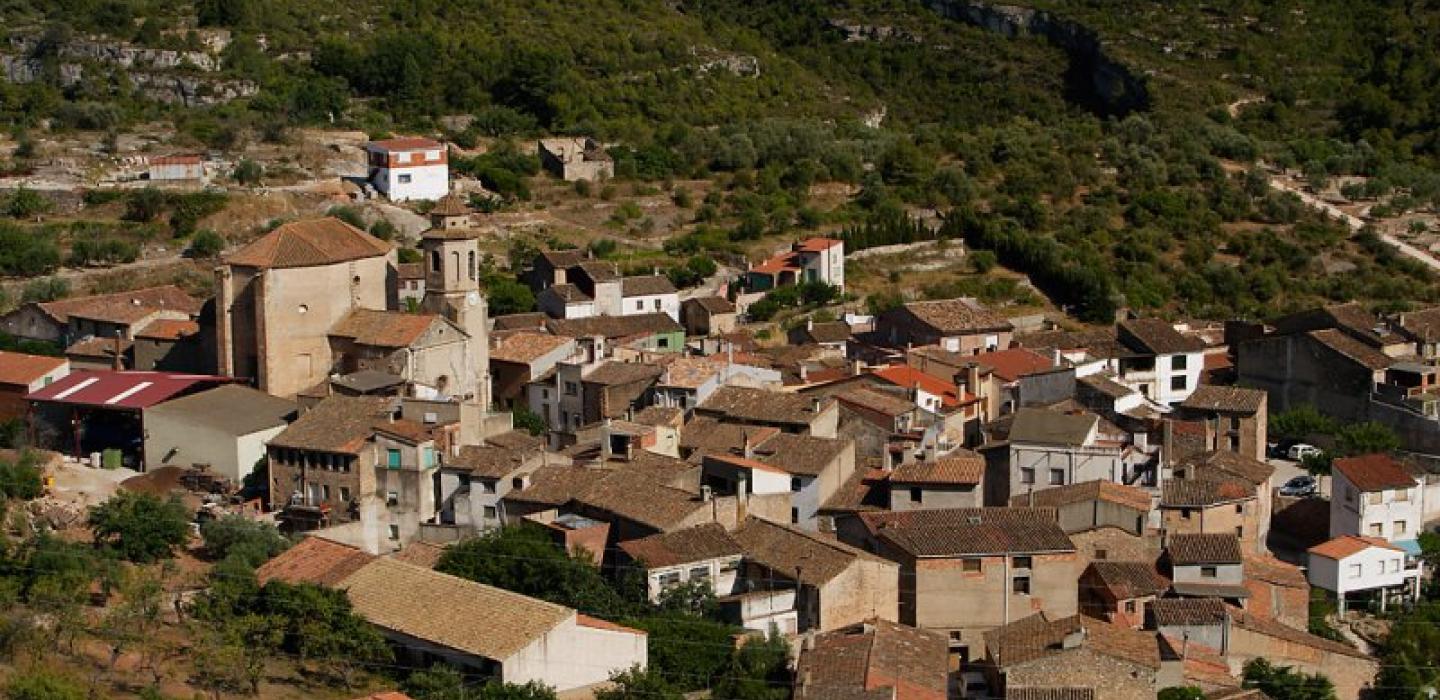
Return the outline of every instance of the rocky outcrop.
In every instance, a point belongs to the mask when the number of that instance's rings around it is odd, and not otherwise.
[[[252,96],[258,92],[258,86],[251,81],[219,79],[202,75],[220,70],[219,58],[204,52],[145,48],[124,43],[77,40],[59,47],[54,55],[59,59],[50,63],[33,57],[36,45],[33,39],[11,37],[10,45],[14,53],[0,55],[0,76],[12,83],[26,83],[49,79],[63,86],[75,85],[85,78],[87,67],[117,68],[123,70],[127,79],[148,98],[162,102],[196,106],[222,104],[239,98]]]
[[[144,69],[167,70],[184,68],[210,72],[218,71],[221,67],[218,57],[207,52],[151,48],[133,45],[126,42],[76,39],[59,46],[55,54],[63,61],[78,62],[93,61],[125,69]],[[38,41],[32,37],[11,37],[11,47],[15,53],[24,56],[32,56]]]
[[[1057,16],[1047,11],[1012,5],[994,4],[972,0],[923,0],[930,9],[947,18],[968,23],[1009,37],[1036,36],[1044,38],[1067,53],[1071,62],[1069,77],[1078,94],[1072,96],[1103,113],[1122,115],[1134,111],[1147,110],[1151,104],[1148,82],[1145,76],[1112,57],[1103,42],[1093,30],[1077,22]]]

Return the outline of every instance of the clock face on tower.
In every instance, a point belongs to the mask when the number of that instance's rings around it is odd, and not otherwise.
[[[467,294],[465,299],[467,306],[474,306],[478,304],[480,299],[479,292],[472,291]]]

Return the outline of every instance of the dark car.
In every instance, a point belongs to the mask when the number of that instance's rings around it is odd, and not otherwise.
[[[1280,495],[1288,497],[1308,497],[1318,495],[1318,484],[1314,476],[1308,475],[1300,475],[1292,478],[1279,488]]]

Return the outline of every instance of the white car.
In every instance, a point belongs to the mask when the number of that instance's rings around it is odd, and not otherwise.
[[[1303,443],[1297,443],[1288,449],[1287,456],[1290,460],[1297,461],[1301,461],[1310,456],[1319,456],[1322,452],[1319,448],[1309,444]]]
[[[962,672],[961,679],[961,697],[967,700],[987,700],[991,697],[988,683],[983,673],[976,671]]]

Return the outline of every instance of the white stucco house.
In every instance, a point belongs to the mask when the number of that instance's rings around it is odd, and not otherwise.
[[[728,596],[738,591],[743,551],[739,545],[719,523],[707,523],[689,528],[619,543],[619,548],[631,559],[645,569],[648,597],[653,602],[658,601],[666,589],[688,583],[706,582],[716,597]]]
[[[1312,586],[1328,591],[1335,597],[1341,615],[1346,611],[1348,603],[1360,597],[1378,598],[1379,610],[1384,611],[1391,602],[1418,599],[1424,564],[1417,558],[1409,557],[1403,549],[1380,538],[1342,535],[1308,549],[1307,579]]]
[[[1423,495],[1419,484],[1409,471],[1389,455],[1373,454],[1334,460],[1332,467],[1333,480],[1330,513],[1330,536],[1355,535],[1383,539],[1415,555],[1419,554],[1417,538],[1423,527]]]
[[[448,153],[444,145],[431,139],[411,137],[373,141],[366,145],[368,172],[367,180],[391,201],[422,200],[438,200],[449,192]]]

